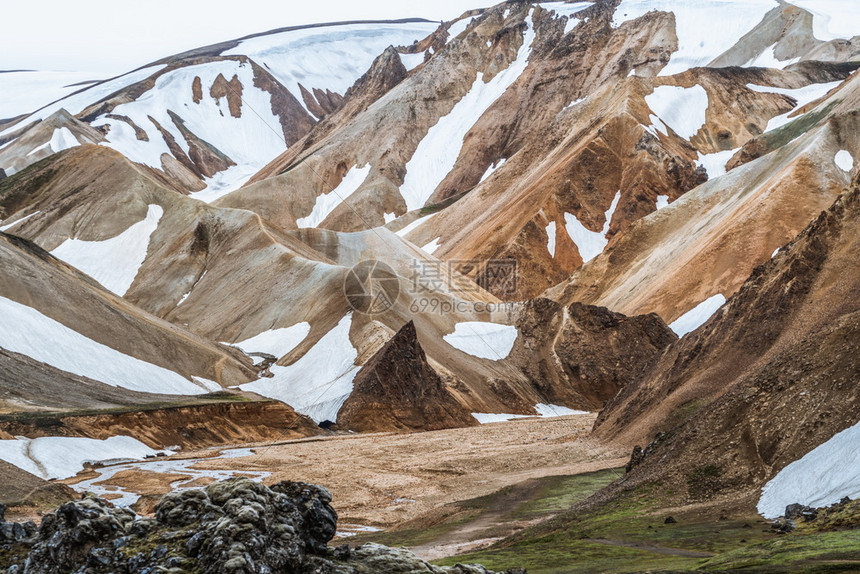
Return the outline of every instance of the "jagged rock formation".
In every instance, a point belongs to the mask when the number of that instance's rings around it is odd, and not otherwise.
[[[430,365],[418,339],[415,324],[411,321],[405,325],[364,365],[355,378],[353,392],[340,409],[337,419],[340,426],[360,432],[419,430],[432,430],[477,425],[476,421],[467,409],[452,396],[439,376]]]
[[[242,478],[165,496],[156,507],[154,519],[140,519],[130,510],[113,508],[99,498],[89,497],[65,504],[45,516],[37,532],[34,524],[14,525],[0,521],[0,534],[8,527],[14,534],[9,551],[0,556],[0,566],[19,574],[57,574],[73,571],[93,573],[136,573],[162,571],[198,571],[205,574],[258,573],[274,572],[294,574],[317,572],[359,574],[385,572],[449,574],[492,574],[482,566],[435,567],[419,559],[408,551],[371,544],[351,549],[347,545],[332,549],[326,545],[335,534],[337,514],[331,506],[331,496],[324,488],[304,483],[283,482],[267,487]]]
[[[548,299],[535,299],[527,303],[521,311],[516,323],[523,337],[516,345],[512,355],[518,358],[526,375],[549,400],[556,404],[583,404],[585,408],[598,410],[631,381],[647,373],[669,345],[678,339],[657,315],[629,317],[601,308],[574,303],[566,308]]]
[[[860,420],[856,377],[860,369],[860,281],[854,271],[860,248],[856,231],[860,216],[860,188],[856,179],[852,189],[841,196],[774,259],[758,267],[733,298],[706,324],[671,347],[655,367],[620,392],[601,414],[595,426],[596,435],[628,444],[647,442],[657,430],[666,431],[659,445],[652,447],[631,476],[632,484],[653,480],[675,480],[688,487],[681,494],[691,499],[707,499],[719,495],[758,494],[757,488],[784,467]]]

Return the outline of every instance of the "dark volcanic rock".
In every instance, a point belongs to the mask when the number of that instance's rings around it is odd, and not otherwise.
[[[414,324],[410,321],[360,370],[354,381],[353,391],[338,414],[338,425],[361,432],[392,430],[434,430],[470,426],[478,424],[466,407],[459,403],[447,389],[439,376],[428,363],[425,353],[418,340]]]
[[[45,517],[39,530],[31,523],[24,525],[0,522],[0,543],[10,545],[11,552],[0,555],[0,568],[14,574],[57,574],[71,572],[90,574],[127,574],[149,572],[200,572],[204,574],[292,574],[324,572],[334,574],[367,574],[384,572],[446,574],[489,574],[482,566],[434,567],[406,550],[368,544],[352,549],[344,546],[331,550],[326,543],[334,536],[337,516],[330,504],[331,496],[324,488],[304,483],[282,482],[270,488],[246,479],[236,479],[212,484],[208,487],[169,494],[156,506],[155,519],[140,519],[130,510],[113,508],[109,503],[94,497],[67,503]]]

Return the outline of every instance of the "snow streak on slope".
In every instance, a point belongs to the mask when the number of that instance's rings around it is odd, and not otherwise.
[[[396,232],[397,236],[404,237],[412,231],[428,221],[432,218],[441,212],[436,212],[426,216],[420,217],[404,227],[400,230]]]
[[[446,342],[453,347],[463,352],[476,357],[492,360],[500,360],[506,358],[510,353],[518,335],[517,327],[492,323],[475,321],[456,323],[454,332],[443,337]]]
[[[0,136],[11,133],[37,119],[42,120],[47,118],[61,109],[64,109],[74,116],[86,108],[125,87],[144,80],[166,66],[160,65],[141,69],[88,88],[81,92],[58,101],[36,112],[18,124],[0,132]]]
[[[799,57],[783,61],[778,59],[775,54],[776,44],[775,44],[765,49],[766,50],[758,56],[752,59],[743,66],[746,67],[759,67],[779,69],[783,69],[788,66],[799,62],[801,58]]]
[[[645,97],[646,102],[651,110],[680,137],[688,140],[697,134],[705,123],[708,104],[707,92],[698,84],[690,88],[671,86],[659,86],[655,88],[653,93]]]
[[[797,6],[813,14],[813,33],[816,38],[823,41],[829,41],[837,39],[849,39],[860,34],[860,4],[854,0],[788,0],[790,4]]]
[[[204,390],[175,372],[121,353],[100,343],[94,341],[29,307],[0,296],[0,314],[3,318],[4,329],[0,329],[0,347],[22,354],[67,372],[99,381],[109,385],[142,392],[185,395],[204,394]]]
[[[656,209],[659,210],[669,206],[669,195],[658,195],[656,201]]]
[[[145,219],[133,225],[117,236],[103,241],[84,241],[70,238],[50,253],[56,257],[75,267],[89,275],[109,290],[120,296],[124,296],[133,283],[140,267],[146,258],[151,234],[157,229],[158,223],[163,214],[162,206],[150,205]]]
[[[126,116],[147,133],[149,141],[138,140],[134,128],[124,121],[102,116],[93,121],[93,126],[109,125],[106,145],[135,161],[161,170],[161,154],[170,154],[167,144],[150,117],[171,134],[185,153],[189,153],[189,146],[169,112],[177,114],[192,133],[225,154],[237,164],[228,175],[227,180],[213,178],[207,182],[220,193],[205,190],[193,197],[210,202],[231,191],[286,149],[279,118],[272,113],[271,93],[255,87],[252,65],[228,60],[180,68],[160,76],[153,87],[134,101],[116,107],[111,114]],[[240,117],[233,117],[226,97],[212,98],[209,92],[219,75],[229,81],[235,76],[242,83]],[[203,97],[198,103],[194,101],[192,87],[196,77],[200,77]]]
[[[307,336],[310,331],[310,323],[302,322],[290,327],[268,330],[246,340],[231,344],[246,353],[266,353],[281,358],[298,346]]]
[[[299,228],[307,228],[316,227],[342,203],[346,201],[359,187],[366,179],[370,171],[371,166],[367,165],[360,168],[356,167],[349,170],[339,185],[333,191],[318,196],[311,214],[296,221]]]
[[[762,21],[767,12],[779,6],[777,0],[700,0],[692,1],[670,0],[623,0],[615,12],[612,26],[617,27],[625,22],[639,17],[653,10],[675,13],[678,52],[673,53],[669,62],[659,75],[663,76],[677,74],[693,67],[705,66],[735,45],[746,34]]]
[[[758,506],[758,512],[766,518],[770,519],[782,516],[787,505],[797,503],[817,508],[838,502],[845,496],[855,499],[860,496],[860,422],[854,426],[837,434],[828,441],[819,446],[800,459],[788,465],[769,482],[764,486]]]
[[[0,226],[0,231],[4,232],[12,228],[36,215],[40,213],[40,210],[32,213],[18,219],[6,225]]]
[[[556,246],[556,222],[552,220],[547,226],[545,230],[547,234],[548,238],[547,249],[551,257],[555,258]]]
[[[289,366],[273,366],[270,370],[275,377],[262,379],[241,386],[242,389],[284,402],[300,413],[308,416],[317,422],[330,421],[335,422],[340,408],[353,390],[353,380],[359,368],[354,362],[358,355],[349,338],[349,334],[352,317],[349,313],[335,327],[324,336],[301,358]]]
[[[91,463],[112,461],[139,460],[157,455],[160,451],[153,450],[141,442],[129,436],[116,436],[103,440],[72,437],[42,437],[34,439],[22,438],[10,440],[0,440],[0,458],[32,474],[47,480],[69,478],[74,476],[84,468],[84,463]]]
[[[22,114],[33,112],[37,109],[74,92],[83,89],[86,85],[73,85],[97,78],[92,73],[84,72],[26,71],[0,73],[0,119],[12,118]]]
[[[726,302],[726,298],[721,294],[717,294],[704,301],[674,321],[669,326],[680,338],[693,331],[702,325]]]
[[[576,245],[584,264],[602,253],[608,243],[608,239],[605,237],[609,230],[612,218],[621,196],[620,190],[616,194],[610,207],[605,213],[605,222],[600,232],[593,232],[586,227],[573,215],[569,213],[564,214],[566,223],[566,227],[568,234]]]
[[[814,84],[801,88],[793,89],[781,88],[751,84],[747,84],[747,88],[760,93],[773,93],[786,95],[796,100],[797,104],[794,109],[787,113],[773,118],[770,120],[765,130],[767,132],[777,129],[795,120],[801,116],[789,117],[798,109],[825,96],[829,92],[841,84],[841,81],[829,82],[831,83]]]
[[[593,5],[593,2],[576,2],[568,4],[561,2],[551,2],[547,3],[540,3],[541,8],[554,12],[559,16],[563,16],[567,18],[564,31],[565,35],[572,31],[581,20],[574,17],[574,15]]]
[[[262,65],[298,99],[305,106],[299,84],[312,92],[314,88],[336,92],[343,95],[349,87],[368,70],[375,59],[389,46],[408,46],[432,33],[438,24],[420,22],[400,24],[357,24],[330,26],[297,30],[262,36],[241,41],[237,46],[221,55],[245,55]]]
[[[431,127],[406,165],[406,175],[400,190],[409,211],[422,207],[445,177],[453,169],[462,147],[463,139],[471,128],[490,107],[519,77],[527,66],[531,45],[536,35],[531,14],[527,19],[527,27],[522,44],[515,59],[508,68],[498,74],[488,82],[483,82],[483,74],[479,72],[470,90],[454,107],[449,114],[439,119],[438,123]]]
[[[492,413],[472,413],[472,416],[481,424],[489,424],[524,418],[551,418],[574,415],[581,415],[590,414],[586,411],[581,411],[573,410],[563,406],[546,404],[538,404],[534,406],[538,415],[523,415]]]

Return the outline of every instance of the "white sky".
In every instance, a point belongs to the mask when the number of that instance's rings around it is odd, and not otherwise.
[[[104,75],[116,75],[181,51],[276,28],[312,23],[360,19],[393,19],[419,17],[432,20],[453,19],[468,9],[487,6],[502,0],[434,0],[430,2],[411,3],[400,0],[328,0],[324,2],[281,0],[25,0],[3,3],[3,31],[0,35],[0,70],[25,69],[92,72]]]

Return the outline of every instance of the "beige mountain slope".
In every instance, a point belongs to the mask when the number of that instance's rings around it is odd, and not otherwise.
[[[758,488],[784,467],[858,421],[857,373],[860,368],[860,286],[856,266],[860,252],[857,230],[860,219],[860,181],[856,176],[852,187],[814,221],[775,258],[756,268],[741,288],[709,322],[671,347],[651,371],[634,381],[613,399],[595,423],[597,436],[627,445],[647,443],[658,429],[668,434],[652,448],[627,483],[671,479],[675,485],[687,485],[679,494],[689,499],[706,499],[718,495],[748,494],[757,502]],[[708,467],[710,472],[695,471]]]
[[[669,207],[637,223],[600,256],[573,275],[571,279],[549,291],[548,296],[562,302],[579,301],[600,305],[628,314],[655,312],[670,322],[718,292],[728,297],[737,290],[754,267],[766,261],[774,252],[797,234],[815,214],[827,207],[849,182],[850,173],[836,163],[837,152],[842,151],[859,158],[857,113],[853,107],[860,85],[860,78],[853,76],[823,100],[804,109],[807,113],[781,129],[783,140],[791,140],[777,150],[697,188]],[[819,123],[810,128],[808,120]]]
[[[271,356],[261,378],[244,389],[279,399],[320,421],[335,418],[340,402],[351,393],[353,376],[407,322],[414,321],[417,337],[431,367],[439,373],[447,391],[465,412],[504,412],[535,414],[534,405],[554,403],[581,409],[599,408],[620,386],[629,369],[645,369],[674,338],[659,319],[632,319],[627,328],[626,318],[579,323],[560,307],[542,314],[556,317],[544,326],[531,306],[502,305],[495,297],[456,273],[448,274],[440,262],[385,228],[349,233],[315,229],[280,231],[250,212],[207,205],[162,187],[148,172],[102,146],[83,146],[52,157],[3,182],[2,208],[12,211],[13,231],[53,251],[70,240],[101,244],[127,232],[156,207],[165,211],[148,238],[145,256],[124,299],[207,340],[239,344],[243,351]],[[373,258],[383,259],[396,286],[392,306],[370,315],[352,311],[346,279],[355,265]],[[287,329],[301,330],[306,323],[306,331],[291,343],[272,348],[258,341]],[[585,340],[603,350],[587,369],[577,352]],[[619,345],[607,347],[596,342],[602,334],[618,332]],[[459,329],[472,343],[453,343],[446,338]],[[538,371],[533,369],[536,350],[546,358]],[[209,376],[227,386],[246,381]],[[482,334],[488,325],[505,335]],[[396,396],[385,396],[382,401],[393,408]],[[319,369],[320,362],[333,364],[331,372]],[[87,182],[70,191],[70,182]]]
[[[765,131],[769,119],[792,110],[795,100],[747,88],[750,83],[792,88],[844,79],[854,68],[818,63],[797,65],[787,71],[748,68],[698,69],[673,77],[655,77],[677,46],[672,13],[652,12],[613,28],[614,3],[598,3],[576,15],[572,31],[567,26],[572,17],[557,15],[549,2],[533,8],[527,4],[501,5],[477,14],[462,33],[405,76],[393,50],[379,58],[363,84],[353,87],[343,108],[315,126],[308,136],[255,175],[247,186],[219,200],[219,205],[251,209],[282,228],[315,225],[343,231],[382,225],[396,215],[406,215],[388,226],[399,231],[432,211],[411,212],[426,205],[443,213],[404,233],[416,245],[430,247],[439,259],[464,263],[459,269],[485,286],[484,263],[493,259],[516,258],[523,278],[515,293],[496,295],[515,300],[527,299],[566,279],[595,250],[568,230],[579,227],[603,244],[655,209],[659,195],[671,202],[706,179],[697,165],[701,156],[736,149]],[[657,134],[646,98],[660,85],[692,88],[699,85],[707,95],[705,124],[697,133],[679,135],[671,130]],[[798,59],[822,43],[812,38],[810,13],[785,5],[748,34],[744,41],[747,52],[775,36],[791,36],[784,49]],[[445,149],[450,143],[435,136],[459,121],[471,124],[455,157]],[[450,155],[450,165],[427,167],[422,155]],[[488,108],[475,107],[481,93],[499,89]],[[314,218],[315,208],[325,194],[334,208]],[[395,85],[384,95],[366,85]],[[769,29],[790,20],[791,33]],[[481,117],[459,117],[472,105]],[[740,56],[728,54],[724,59],[732,64]],[[501,82],[509,72],[520,75]]]
[[[46,253],[36,246],[4,233],[0,242],[4,272],[0,278],[0,296],[36,310],[91,340],[109,346],[119,352],[168,369],[188,378],[195,376],[220,382],[226,386],[245,381],[253,376],[253,371],[246,359],[239,354],[217,347],[193,334],[148,314],[101,288],[88,277]],[[200,394],[208,390],[200,386]]]

